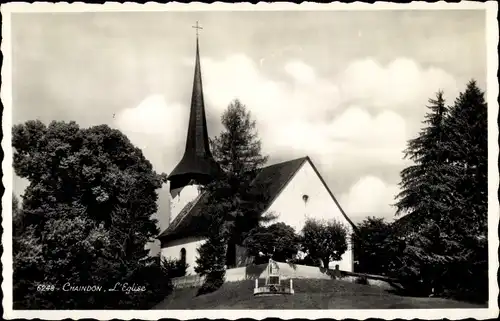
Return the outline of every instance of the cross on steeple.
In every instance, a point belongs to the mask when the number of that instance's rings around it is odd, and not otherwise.
[[[198,21],[196,21],[196,26],[193,26],[191,27],[196,29],[196,35],[198,38],[199,32],[199,30],[204,28],[200,27]]]
[[[198,30],[203,28],[198,25],[198,20],[193,28],[197,29],[195,63],[193,83],[193,89],[191,98],[191,102],[185,152],[183,157],[168,177],[170,184],[170,191],[174,197],[175,191],[188,185],[193,181],[198,185],[205,185],[220,174],[220,167],[213,158],[210,150],[204,102],[200,60],[198,38]]]

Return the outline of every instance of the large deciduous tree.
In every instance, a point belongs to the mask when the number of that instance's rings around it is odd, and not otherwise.
[[[146,243],[153,240],[159,232],[151,215],[156,212],[157,189],[161,186],[164,175],[157,174],[138,148],[134,147],[121,132],[104,125],[81,129],[75,122],[53,122],[47,126],[39,121],[29,121],[13,127],[14,168],[17,175],[30,181],[24,193],[22,206],[23,220],[23,230],[14,254],[14,283],[23,283],[14,290],[14,302],[18,307],[75,308],[122,308],[143,307],[147,302],[164,297],[170,287],[167,279],[155,280],[151,278],[163,276],[162,271],[152,258],[147,257]],[[74,285],[98,285],[106,289],[114,287],[116,283],[132,283],[136,281],[147,287],[146,292],[73,292],[55,291],[41,292],[36,290],[38,284],[52,284],[60,288],[67,283]]]
[[[387,222],[382,218],[368,217],[362,223],[357,226],[357,233],[353,235],[354,243],[354,258],[358,263],[356,272],[360,272],[374,274],[379,274],[383,275],[388,272],[391,261],[391,255],[392,249],[388,248],[389,242],[388,242],[393,233],[393,229],[391,224]]]
[[[286,262],[295,258],[300,248],[299,239],[292,227],[280,222],[265,226],[256,227],[250,231],[243,242],[243,246],[248,250],[248,254],[254,256],[256,259],[255,263],[258,264],[267,262],[271,258],[277,261]]]
[[[23,221],[23,217],[22,213],[21,204],[19,203],[19,199],[13,192],[12,197],[12,211],[13,231],[13,235],[14,237],[21,234],[23,230],[23,225],[22,227]]]
[[[349,235],[348,230],[343,224],[335,220],[329,220],[327,221],[315,219],[307,219],[302,230],[302,244],[303,248],[310,258],[321,260],[324,268],[329,268],[330,261],[340,261],[342,256],[348,250],[348,239]]]

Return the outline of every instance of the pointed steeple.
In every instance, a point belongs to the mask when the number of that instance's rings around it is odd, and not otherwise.
[[[189,122],[184,156],[169,176],[170,186],[171,190],[183,187],[192,183],[203,185],[209,182],[220,172],[220,168],[213,158],[210,150],[205,111],[202,82],[199,52],[199,43],[197,34],[196,43],[196,51],[195,66],[191,104]]]

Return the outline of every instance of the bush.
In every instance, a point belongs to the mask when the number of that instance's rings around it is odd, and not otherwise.
[[[393,227],[391,223],[385,222],[384,218],[367,217],[362,223],[358,225],[358,232],[353,236],[354,246],[354,259],[359,263],[355,265],[355,272],[382,275],[386,274],[389,268],[390,262],[388,259],[392,250],[389,246],[389,242],[388,240],[393,233]]]
[[[170,278],[172,278],[181,277],[186,275],[187,269],[189,266],[188,264],[181,260],[169,259],[162,258],[161,261],[162,267],[168,274]]]
[[[162,300],[172,292],[173,288],[171,277],[172,273],[171,266],[165,266],[158,264],[155,262],[136,271],[131,277],[128,283],[130,290],[128,293],[126,291],[127,287],[123,288],[121,293],[123,296],[118,308],[137,309],[149,309]]]
[[[365,285],[369,285],[369,282],[367,277],[363,275],[364,276],[359,276],[355,278],[355,283],[358,284]]]
[[[202,295],[210,293],[215,291],[221,287],[223,285],[224,281],[225,274],[225,270],[221,270],[223,271],[214,271],[206,275],[206,278],[203,284],[199,289],[197,293],[197,295]]]
[[[334,220],[324,221],[325,220],[307,219],[302,231],[302,247],[307,253],[312,258],[321,260],[324,268],[328,268],[330,260],[339,261],[348,248],[347,240],[348,234],[347,228],[341,223]]]

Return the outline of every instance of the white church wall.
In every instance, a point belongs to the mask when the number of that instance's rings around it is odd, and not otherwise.
[[[157,226],[160,232],[164,231],[169,225],[170,201],[170,194],[168,184],[163,184],[161,188],[157,190],[158,196],[157,205],[158,207],[157,212],[152,215],[152,218],[157,220]],[[146,249],[150,250],[149,255],[154,256],[160,255],[161,249],[161,244],[159,240],[155,240],[146,244]]]
[[[352,226],[345,218],[327,190],[309,162],[305,162],[292,179],[285,187],[277,198],[271,205],[268,211],[278,215],[278,217],[275,222],[282,222],[293,227],[297,233],[301,232],[307,218],[326,219],[335,219],[345,225],[348,229],[350,235],[352,232]],[[331,262],[329,267],[334,268],[337,263],[340,270],[349,271],[353,271],[353,256],[351,244],[342,257],[341,261],[335,262]],[[307,197],[307,201],[303,200]]]
[[[166,247],[161,249],[161,254],[162,258],[169,259],[181,259],[181,250],[184,248],[186,252],[186,262],[188,265],[186,275],[195,275],[194,268],[196,265],[196,259],[198,256],[197,248],[205,242],[205,239],[193,237],[189,237],[176,240],[166,244]]]
[[[182,210],[188,203],[196,199],[199,195],[199,185],[188,185],[179,190],[177,190],[170,202],[170,209],[169,222],[172,222],[175,218]]]
[[[163,184],[161,188],[157,191],[158,197],[157,203],[158,207],[157,212],[154,217],[158,220],[158,226],[161,232],[167,228],[170,222],[170,204],[171,198],[169,188],[169,183]]]

